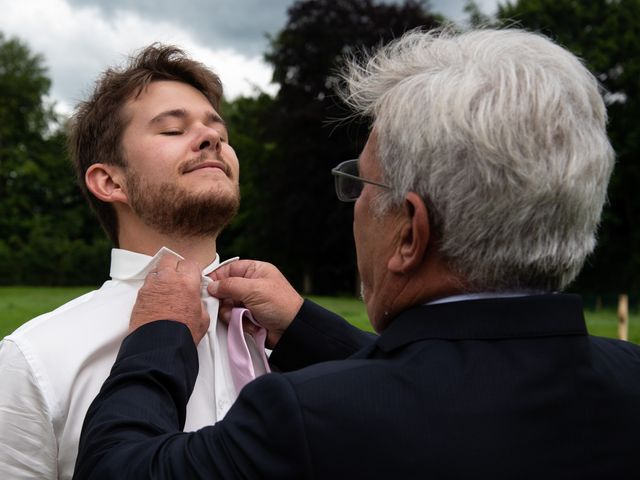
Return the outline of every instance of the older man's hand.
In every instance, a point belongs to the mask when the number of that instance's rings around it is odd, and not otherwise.
[[[171,254],[166,254],[161,257],[156,271],[149,273],[142,287],[139,291],[132,313],[130,323],[130,332],[145,324],[159,320],[171,320],[184,323],[189,329],[197,345],[208,329],[210,321],[206,308],[201,299],[201,270],[197,263],[187,260],[182,260]]]
[[[268,331],[266,346],[273,348],[278,342],[282,334],[291,323],[303,304],[303,299],[274,265],[264,262],[249,260],[240,260],[221,266],[209,275],[213,281],[208,287],[208,292],[221,300],[220,315],[224,321],[229,322],[231,307],[236,306],[244,306],[250,310],[255,320]],[[245,330],[252,330],[252,325],[245,324]]]

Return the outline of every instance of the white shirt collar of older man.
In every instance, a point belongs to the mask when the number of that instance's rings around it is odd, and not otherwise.
[[[510,298],[534,295],[537,295],[543,293],[542,291],[530,290],[523,290],[521,291],[495,292],[483,292],[463,294],[449,296],[426,302],[425,305],[431,305],[449,303],[473,300],[496,298]]]

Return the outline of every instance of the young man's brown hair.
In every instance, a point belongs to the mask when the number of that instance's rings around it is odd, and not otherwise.
[[[98,80],[90,98],[78,105],[71,123],[68,143],[70,152],[76,171],[79,185],[112,242],[118,247],[118,224],[115,211],[112,205],[96,198],[88,189],[85,182],[86,171],[92,164],[101,163],[126,167],[126,160],[122,152],[121,139],[128,121],[123,114],[122,109],[127,101],[138,96],[150,82],[161,80],[170,80],[182,82],[190,85],[204,94],[216,111],[220,112],[220,105],[223,91],[221,82],[218,76],[202,64],[187,57],[185,52],[175,46],[152,44],[131,58],[125,67],[106,70]]]

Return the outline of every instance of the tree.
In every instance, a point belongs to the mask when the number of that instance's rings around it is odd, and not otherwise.
[[[335,198],[330,169],[343,160],[357,157],[368,134],[368,126],[361,121],[335,122],[349,114],[336,98],[335,89],[340,82],[338,73],[346,56],[385,43],[410,29],[421,26],[429,29],[440,23],[441,18],[428,13],[424,2],[410,0],[400,4],[383,4],[368,0],[305,0],[294,3],[289,10],[287,26],[272,40],[266,59],[274,66],[274,81],[281,85],[268,117],[264,119],[265,137],[268,144],[275,146],[269,161],[255,166],[256,186],[255,199],[264,213],[262,238],[270,253],[268,257],[284,270],[296,284],[306,291],[326,292],[353,291],[355,280],[355,261],[351,225],[352,207],[340,204]]]
[[[229,139],[240,161],[240,178],[241,204],[239,213],[230,226],[225,229],[218,241],[218,250],[223,256],[226,252],[245,258],[255,258],[274,261],[271,242],[270,225],[274,220],[270,207],[264,200],[271,190],[270,186],[262,176],[277,160],[277,145],[267,140],[267,129],[271,120],[274,101],[269,95],[263,93],[256,97],[242,97],[223,105],[222,111],[229,133]]]
[[[65,152],[62,128],[52,110],[43,100],[51,86],[40,55],[33,55],[19,39],[7,39],[0,33],[0,199],[0,283],[47,284],[85,284],[96,283],[104,278],[108,262],[108,246],[95,221],[90,217],[79,190],[75,184],[73,171]]]
[[[467,22],[470,26],[475,27],[481,27],[485,25],[489,26],[492,22],[491,18],[482,12],[480,8],[474,0],[467,0],[464,7],[464,11],[467,15],[468,19]]]
[[[605,87],[609,118],[609,135],[616,153],[616,165],[609,189],[609,202],[605,209],[597,248],[574,288],[597,293],[608,291],[640,291],[640,196],[637,192],[640,180],[640,0],[592,0],[587,2],[548,0],[520,0],[498,7],[498,17],[503,20],[514,20],[523,27],[546,34],[582,58]]]
[[[0,196],[3,200],[0,209],[0,230],[4,233],[20,233],[24,224],[24,220],[16,222],[17,213],[23,211],[28,206],[21,203],[26,200],[24,195],[15,195],[19,192],[28,194],[34,189],[24,179],[35,171],[34,150],[41,151],[43,146],[43,134],[49,121],[53,119],[51,112],[42,105],[42,98],[48,91],[50,83],[41,64],[43,60],[38,56],[31,56],[26,46],[16,39],[6,40],[0,33],[0,94],[2,98],[0,105]]]

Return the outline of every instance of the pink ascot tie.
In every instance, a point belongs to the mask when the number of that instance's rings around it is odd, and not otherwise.
[[[242,388],[256,377],[251,356],[247,345],[242,323],[243,317],[247,318],[251,322],[258,327],[258,331],[252,335],[264,363],[267,372],[271,372],[265,352],[265,344],[267,331],[255,321],[248,309],[244,308],[232,308],[231,317],[228,327],[228,333],[227,338],[231,375],[238,394]]]

